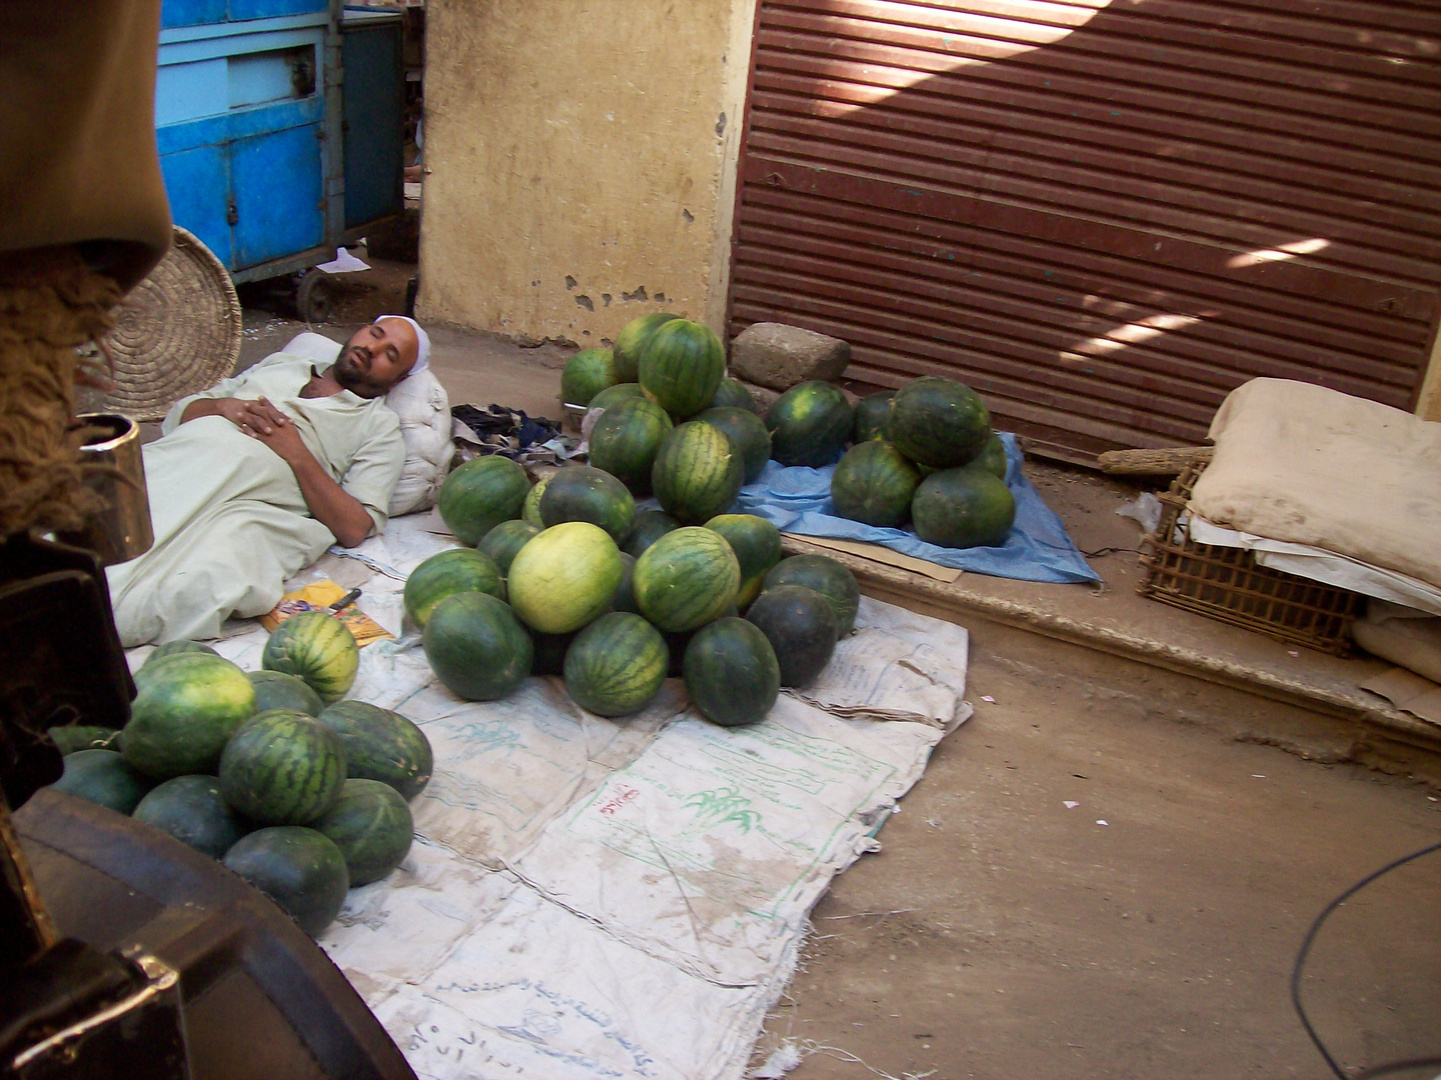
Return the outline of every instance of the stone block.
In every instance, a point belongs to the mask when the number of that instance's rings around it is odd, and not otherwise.
[[[755,323],[743,331],[732,341],[730,363],[737,378],[782,392],[806,380],[834,380],[843,373],[850,359],[850,347],[845,341],[801,328],[777,323]]]

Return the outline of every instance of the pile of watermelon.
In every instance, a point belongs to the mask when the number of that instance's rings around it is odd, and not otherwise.
[[[405,588],[406,615],[421,631],[424,651],[441,682],[469,700],[494,700],[513,692],[529,674],[561,676],[576,704],[603,717],[638,713],[654,699],[668,676],[681,676],[697,711],[715,723],[728,726],[758,722],[771,710],[781,686],[802,687],[815,680],[854,621],[860,593],[853,574],[835,560],[819,556],[781,557],[781,536],[773,524],[757,516],[729,513],[743,484],[755,478],[772,454],[772,436],[744,385],[725,376],[724,348],[707,326],[667,315],[647,315],[624,327],[612,350],[584,350],[571,360],[561,382],[566,401],[604,410],[590,433],[590,465],[567,467],[533,485],[520,465],[499,456],[476,458],[450,473],[438,497],[445,523],[467,547],[439,553],[415,568]],[[636,498],[654,494],[662,509],[637,511]]]
[[[429,783],[434,756],[426,736],[413,722],[395,712],[343,698],[355,679],[359,649],[347,626],[327,613],[311,612],[284,621],[267,639],[260,671],[248,673],[201,643],[175,642],[155,648],[135,676],[137,691],[129,724],[118,732],[92,728],[56,728],[50,733],[66,756],[63,776],[55,787],[138,819],[219,860],[267,893],[313,937],[335,918],[349,889],[387,876],[407,854],[414,834],[409,802]]]

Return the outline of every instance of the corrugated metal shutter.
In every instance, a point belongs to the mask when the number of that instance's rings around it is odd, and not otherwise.
[[[955,375],[981,391],[1003,425],[1064,456],[1083,459],[1105,448],[1196,444],[1226,391],[1256,375],[1304,379],[1408,409],[1425,369],[1441,287],[1441,4],[1382,0],[1046,0],[965,0],[903,3],[886,0],[761,0],[744,148],[732,272],[731,331],[756,321],[785,321],[843,337],[854,346],[853,378],[892,388],[919,374]]]

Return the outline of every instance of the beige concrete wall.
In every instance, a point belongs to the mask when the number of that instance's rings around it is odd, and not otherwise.
[[[663,309],[721,328],[727,282],[735,168],[756,0],[430,0],[427,6],[426,138],[419,311],[423,318],[499,332],[522,339],[565,338],[587,346],[611,338],[631,317]]]

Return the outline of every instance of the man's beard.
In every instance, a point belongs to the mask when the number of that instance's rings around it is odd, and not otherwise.
[[[375,383],[367,372],[361,370],[354,357],[355,352],[361,351],[359,346],[348,346],[342,353],[335,365],[334,374],[337,383],[343,388],[361,397],[372,398],[383,396],[387,389]]]

